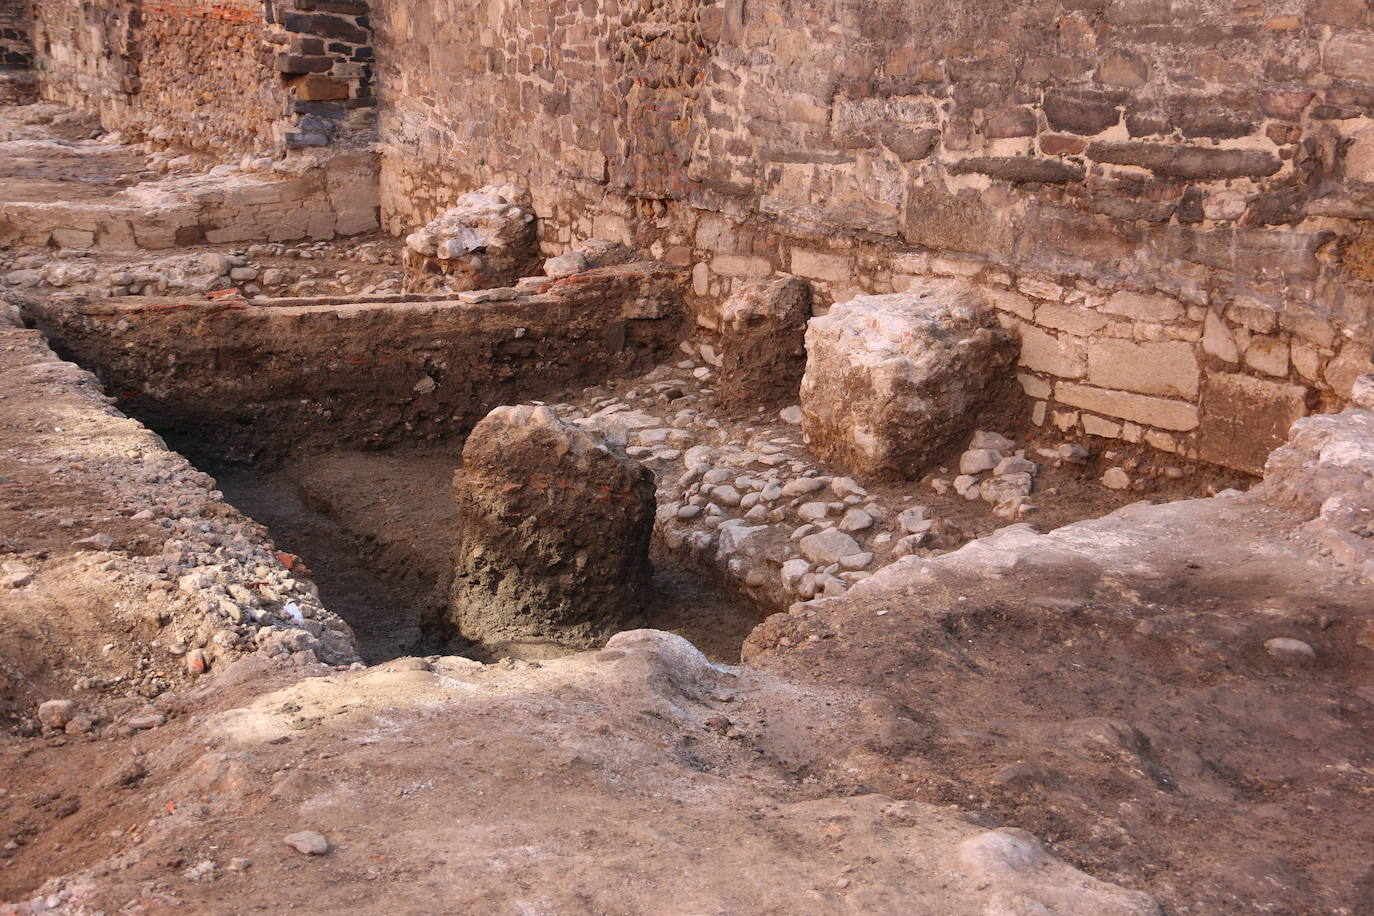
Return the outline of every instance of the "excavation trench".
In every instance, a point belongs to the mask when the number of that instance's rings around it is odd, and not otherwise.
[[[455,530],[453,482],[466,432],[494,406],[544,397],[571,396],[609,378],[635,375],[666,358],[678,340],[680,277],[659,265],[625,265],[499,303],[436,300],[432,297],[383,297],[367,301],[285,300],[257,303],[159,299],[33,301],[25,309],[30,322],[45,331],[58,352],[97,374],[116,403],[216,479],[227,501],[268,528],[279,550],[300,558],[329,608],[352,625],[368,663],[412,654],[459,653],[482,659],[545,656],[563,651],[549,644],[475,645],[460,638],[451,626],[447,595]],[[741,643],[764,613],[721,590],[706,573],[655,550],[655,594],[640,624],[681,634],[718,660],[737,661]]]
[[[743,641],[763,617],[816,594],[842,591],[906,553],[950,550],[1009,523],[981,503],[937,480],[861,484],[822,465],[775,409],[721,409],[683,354],[683,276],[665,265],[642,263],[595,270],[526,290],[488,291],[457,300],[405,295],[354,300],[52,299],[26,303],[27,320],[45,332],[60,353],[96,373],[118,404],[217,480],[228,501],[269,528],[280,550],[301,557],[327,606],[353,626],[370,663],[410,654],[460,653],[483,659],[544,656],[561,650],[546,643],[471,645],[456,636],[448,596],[457,528],[454,477],[467,433],[498,404],[549,403],[563,417],[625,438],[628,453],[652,467],[658,478],[654,595],[637,624],[682,634],[716,660],[737,661]],[[1143,498],[1161,502],[1245,482],[1200,465],[1168,466],[1117,443],[1076,464],[1057,462],[1047,434],[1005,411],[985,419],[1007,434],[1006,448],[1044,460],[1035,477],[1036,526],[1040,531],[1099,515]],[[814,556],[800,583],[787,578],[808,532],[827,528],[842,550],[823,562]],[[1112,491],[1100,483],[1111,462],[1139,463],[1132,489]],[[905,549],[906,526],[928,518],[927,541]]]
[[[218,465],[209,467],[229,503],[268,527],[278,548],[299,557],[309,570],[325,605],[351,624],[369,664],[404,655],[460,654],[486,661],[507,657],[539,658],[561,651],[546,643],[487,645],[470,642],[454,633],[446,615],[456,521],[451,479],[460,462],[456,445],[429,449],[407,448],[373,452],[329,452],[270,468]],[[642,625],[683,635],[716,661],[737,662],[742,642],[764,615],[758,609],[729,595],[702,570],[687,567],[665,550],[654,550],[654,593]]]

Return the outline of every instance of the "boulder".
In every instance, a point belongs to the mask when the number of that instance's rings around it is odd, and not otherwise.
[[[722,304],[719,317],[720,355],[715,383],[721,401],[754,405],[794,404],[805,367],[805,333],[812,306],[812,288],[807,281],[798,277],[785,277],[780,279],[746,285]]]
[[[913,478],[923,473],[957,442],[964,442],[985,409],[1006,406],[1014,398],[1012,369],[1018,350],[1015,338],[997,325],[993,312],[977,289],[959,281],[933,280],[916,283],[904,294],[862,296],[834,306],[826,316],[811,319],[806,333],[807,363],[800,390],[804,432],[813,451],[824,459],[861,475],[887,474]]]
[[[528,190],[510,184],[488,186],[460,196],[454,206],[406,239],[405,267],[409,273],[448,274],[450,286],[468,290],[507,286],[533,271],[539,260],[534,211]]]
[[[599,430],[566,423],[547,407],[497,407],[473,429],[464,449],[463,465],[454,478],[459,525],[450,595],[450,619],[462,636],[490,644],[524,641],[547,641],[578,648],[600,645],[613,633],[628,628],[640,613],[651,592],[650,541],[656,506],[653,475]]]

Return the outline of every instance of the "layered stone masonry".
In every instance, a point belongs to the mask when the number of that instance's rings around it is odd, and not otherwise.
[[[370,126],[367,116],[375,106],[372,87],[374,56],[368,0],[270,0],[264,4],[269,31],[266,40],[276,50],[272,57],[272,68],[283,77],[290,97],[290,111],[294,121],[283,137],[289,147],[326,146],[350,126]]]
[[[1362,0],[1105,2],[1073,8],[998,0],[944,4],[936,17],[919,4],[834,0],[619,4],[546,0],[523,4],[378,2],[384,222],[396,233],[422,224],[461,192],[497,180],[528,180],[550,254],[589,234],[630,242],[692,270],[701,304],[717,303],[741,284],[785,272],[810,278],[825,299],[904,290],[914,276],[963,276],[1005,294],[1006,314],[1028,339],[1023,369],[1044,418],[1084,435],[1117,435],[1253,471],[1289,417],[1341,404],[1352,376],[1365,369],[1374,331],[1374,249],[1368,222],[1374,215],[1374,48],[1369,5]],[[650,175],[634,163],[645,127],[664,137]],[[671,132],[655,128],[667,89],[679,95]],[[1159,314],[1121,305],[1132,296],[1173,303]],[[659,62],[669,60],[696,77],[663,82]]]

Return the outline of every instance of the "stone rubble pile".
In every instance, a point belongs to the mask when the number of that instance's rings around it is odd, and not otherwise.
[[[959,475],[950,480],[941,476],[931,479],[931,487],[942,494],[950,489],[968,501],[981,500],[993,506],[993,513],[998,518],[1013,521],[1033,512],[1036,508],[1027,501],[1034,487],[1035,476],[1041,471],[1039,465],[1025,457],[1025,450],[1017,448],[1016,443],[1007,437],[984,431],[976,431],[958,462]],[[1081,447],[1071,446],[1067,448],[1081,451]]]
[[[538,259],[535,216],[529,191],[514,185],[491,185],[462,195],[454,206],[406,238],[408,270],[418,273],[439,273],[462,279],[466,289],[482,289],[508,286],[520,277],[530,274]]]
[[[921,280],[905,293],[860,297],[834,305],[827,315],[811,319],[806,334],[807,363],[800,396],[808,445],[822,458],[855,474],[919,477],[958,440],[969,433],[975,420],[986,408],[1009,404],[1015,384],[1012,371],[1018,351],[1016,339],[998,326],[994,311],[977,288],[954,280]]]

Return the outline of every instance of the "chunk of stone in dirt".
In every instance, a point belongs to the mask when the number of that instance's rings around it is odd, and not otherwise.
[[[15,561],[7,561],[0,565],[0,584],[10,588],[20,588],[29,584],[33,578],[33,571],[23,563]]]
[[[634,249],[622,243],[594,237],[585,240],[575,245],[572,250],[584,256],[588,269],[593,269],[621,265],[635,260],[638,255]]]
[[[803,421],[803,414],[800,405],[792,405],[779,410],[779,420],[790,425],[801,425]]]
[[[859,554],[863,551],[853,537],[832,527],[799,539],[798,546],[803,555],[812,562],[824,566],[839,562],[842,558]]]
[[[529,273],[538,258],[538,252],[533,207],[527,190],[508,184],[487,186],[459,197],[456,205],[406,238],[405,264],[408,270],[450,275],[450,287],[470,290],[507,286]]]
[[[968,446],[969,450],[990,449],[1001,452],[1009,452],[1016,448],[1015,442],[1011,439],[998,433],[981,430],[975,430]]]
[[[473,429],[464,449],[463,464],[454,479],[458,524],[449,610],[452,621],[464,637],[489,643],[541,638],[576,647],[590,647],[627,626],[640,614],[650,594],[652,571],[648,551],[655,512],[654,475],[597,430],[567,423],[545,406],[497,407]]]
[[[1267,640],[1264,645],[1267,652],[1272,656],[1283,661],[1303,663],[1314,661],[1316,657],[1316,652],[1310,644],[1297,639],[1280,637]]]
[[[1361,409],[1374,410],[1374,374],[1366,374],[1356,378],[1352,386],[1352,391],[1351,395],[1353,404]]]
[[[301,831],[287,835],[283,840],[286,844],[301,854],[313,856],[324,855],[329,851],[329,843],[325,836],[315,831]]]
[[[966,437],[982,410],[1014,399],[1012,365],[1019,349],[1015,338],[998,326],[994,313],[976,287],[957,281],[932,280],[915,283],[907,293],[860,297],[834,306],[826,316],[810,319],[806,335],[807,364],[801,387],[803,425],[813,452],[856,473],[919,476],[949,445]]]
[[[546,276],[556,279],[568,277],[586,270],[588,265],[585,255],[578,251],[570,251],[565,254],[550,258],[544,262],[543,269]]]
[[[777,280],[746,285],[722,304],[717,329],[721,333],[719,369],[715,384],[720,400],[755,405],[795,401],[806,364],[805,333],[812,306],[812,289],[807,281],[798,277],[785,277]]]
[[[1128,473],[1123,469],[1119,467],[1111,467],[1102,475],[1101,482],[1106,488],[1116,490],[1124,490],[1129,488],[1131,484],[1131,479]]]
[[[40,704],[37,711],[37,717],[40,723],[47,728],[58,729],[64,728],[76,715],[76,706],[73,701],[64,699],[53,699]]]
[[[998,451],[990,449],[973,449],[965,452],[961,455],[959,467],[962,475],[975,475],[991,470],[997,466],[1002,457]]]
[[[1037,474],[1039,469],[1035,463],[1020,457],[1011,456],[1001,460],[993,470],[994,475],[1001,476],[1012,474]]]
[[[160,713],[154,712],[146,712],[134,716],[128,719],[126,723],[129,727],[138,730],[146,730],[160,727],[166,723],[166,717]]]

